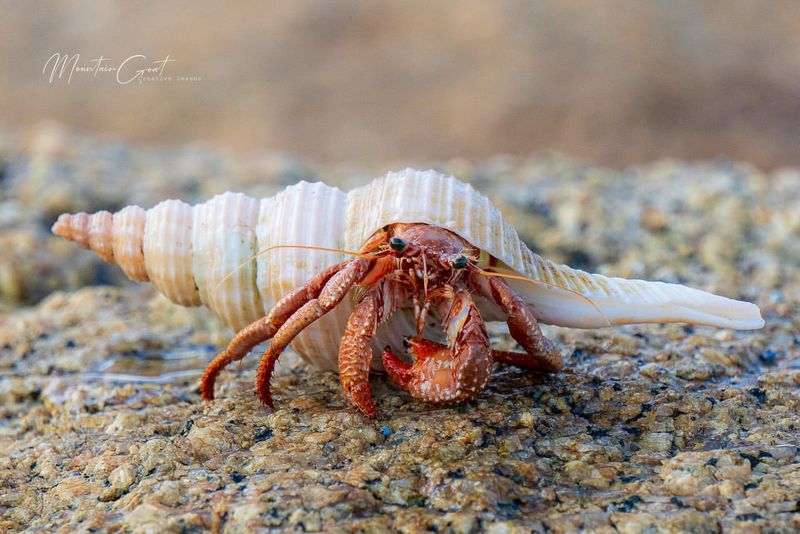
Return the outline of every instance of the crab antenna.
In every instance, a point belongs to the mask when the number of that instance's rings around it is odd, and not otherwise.
[[[574,294],[592,306],[602,317],[609,327],[613,325],[598,305],[589,297],[571,289],[565,288],[539,280],[521,275],[491,272],[475,267],[476,270],[479,275],[490,277],[495,277],[518,280],[525,281],[549,288],[563,291]]]
[[[267,253],[277,249],[300,249],[339,253],[370,260],[373,256],[367,254],[339,249],[306,245],[274,245],[263,249],[254,254],[231,271],[225,275],[215,287],[214,292],[218,291],[221,286],[232,276],[255,259]]]

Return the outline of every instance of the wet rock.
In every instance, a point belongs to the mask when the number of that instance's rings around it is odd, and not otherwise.
[[[164,439],[158,438],[154,438],[143,443],[138,449],[137,454],[142,468],[147,474],[154,471],[169,472],[175,468],[178,458],[178,449],[174,444]]]
[[[643,434],[640,440],[640,444],[644,449],[655,452],[668,452],[672,446],[673,438],[673,434],[668,432],[648,432]]]
[[[126,529],[133,532],[156,532],[162,529],[166,524],[170,512],[169,508],[148,503],[143,503],[124,515],[123,524]]]
[[[130,464],[125,464],[114,469],[108,477],[109,487],[100,495],[99,500],[104,501],[109,501],[117,499],[129,489],[136,479],[136,471],[134,466]]]
[[[233,445],[231,441],[231,435],[218,425],[211,424],[203,427],[194,426],[189,433],[187,437],[188,442],[194,453],[200,459],[207,459],[220,454],[224,454],[232,450]]]

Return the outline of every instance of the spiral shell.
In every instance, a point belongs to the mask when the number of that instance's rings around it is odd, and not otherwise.
[[[328,266],[346,259],[342,254],[300,249],[276,249],[248,263],[258,252],[274,245],[307,245],[357,251],[375,231],[390,223],[423,222],[451,230],[493,259],[498,270],[524,275],[540,282],[509,281],[544,323],[585,328],[644,322],[688,322],[728,328],[752,329],[764,326],[757,306],[675,284],[606,277],[555,264],[530,251],[492,203],[468,184],[436,172],[408,169],[387,175],[348,193],[322,183],[301,182],[260,201],[239,193],[224,193],[194,207],[177,200],[167,200],[146,211],[132,205],[117,213],[63,214],[53,227],[53,232],[93,250],[106,261],[118,263],[131,280],[152,281],[169,300],[187,306],[206,305],[226,324],[236,331],[267,313],[279,298]],[[335,369],[338,344],[353,303],[347,298],[335,310],[301,333],[292,345],[297,352],[323,369]],[[401,313],[380,328],[373,346],[394,345],[412,330],[408,317]],[[492,317],[493,309],[485,309],[486,317]]]

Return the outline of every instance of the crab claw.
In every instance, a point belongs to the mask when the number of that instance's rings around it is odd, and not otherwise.
[[[439,366],[451,358],[449,348],[445,345],[417,337],[409,337],[404,340],[404,345],[409,348],[416,363],[410,364],[405,362],[392,352],[391,348],[387,346],[384,350],[382,357],[384,367],[391,381],[401,388],[407,391],[412,391],[416,382],[425,375],[430,376],[424,369]]]
[[[473,398],[483,388],[471,388],[471,377],[463,371],[470,365],[462,365],[463,355],[461,350],[455,350],[443,344],[421,338],[407,338],[406,343],[415,360],[413,364],[406,363],[393,353],[388,346],[384,351],[382,357],[384,367],[391,381],[417,399],[436,404],[452,404]],[[491,359],[487,364],[491,369]]]
[[[382,360],[384,368],[390,380],[402,389],[407,390],[410,381],[412,377],[411,369],[412,365],[401,360],[398,356],[394,354],[389,346],[386,346],[382,354]]]

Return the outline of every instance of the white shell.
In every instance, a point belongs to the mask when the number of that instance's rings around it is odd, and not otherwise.
[[[582,328],[645,322],[687,322],[728,328],[751,329],[764,326],[757,306],[675,284],[604,277],[555,264],[530,251],[489,200],[468,184],[436,172],[409,170],[392,173],[348,193],[321,183],[300,182],[261,202],[239,193],[225,193],[193,208],[179,201],[167,200],[147,211],[130,206],[110,217],[108,213],[61,215],[52,231],[97,251],[103,259],[120,263],[128,277],[137,280],[151,279],[165,296],[182,305],[206,305],[225,323],[236,331],[267,313],[279,298],[328,266],[347,258],[341,254],[299,249],[276,249],[250,262],[222,282],[225,277],[258,252],[274,245],[308,245],[357,251],[374,232],[391,222],[423,222],[451,230],[479,249],[500,260],[502,270],[540,280],[541,284],[510,280],[510,284],[523,296],[543,323]],[[353,303],[347,298],[336,309],[300,334],[292,345],[299,354],[321,368],[335,370],[339,341]],[[397,346],[402,337],[413,332],[408,314],[399,313],[378,330],[374,347]],[[491,319],[494,309],[481,309]],[[380,368],[379,358],[374,358],[374,368]]]

